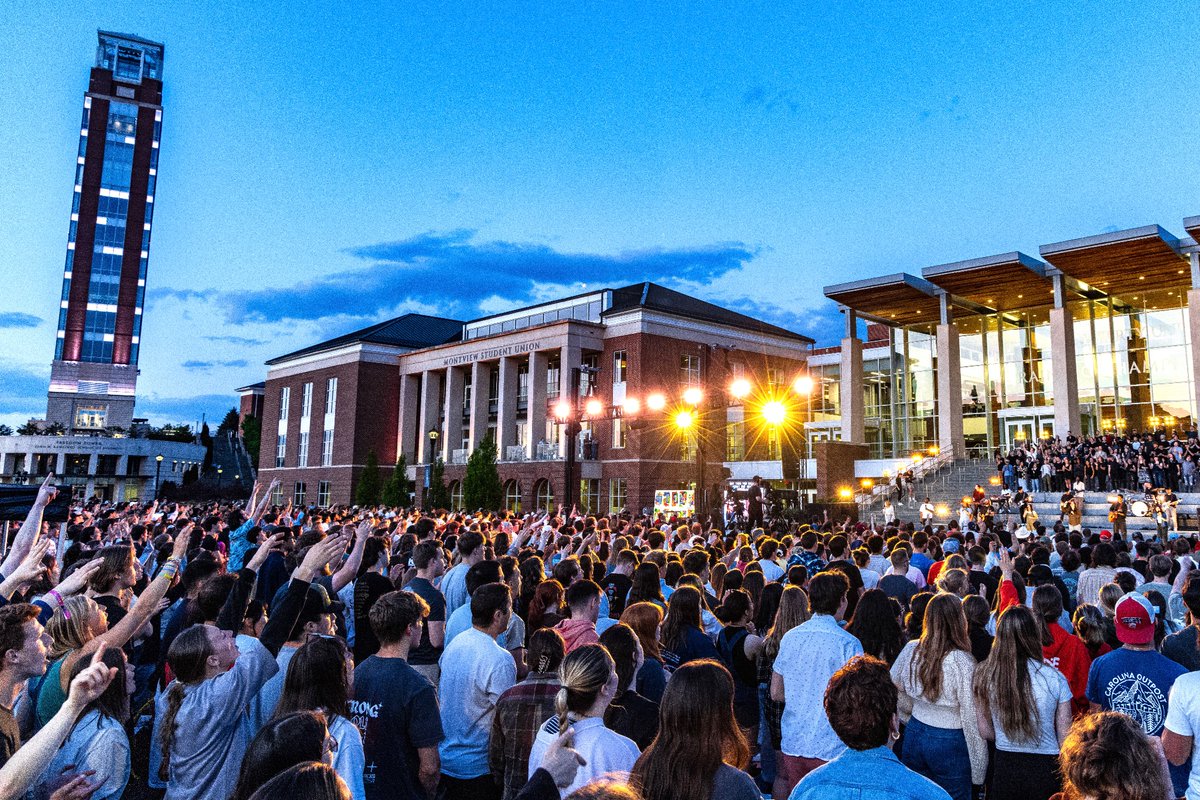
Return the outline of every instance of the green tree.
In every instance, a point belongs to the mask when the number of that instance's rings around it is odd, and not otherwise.
[[[472,452],[468,459],[463,484],[463,503],[465,508],[470,509],[500,510],[503,503],[503,489],[496,464],[498,455],[495,440],[488,434]]]
[[[10,436],[14,433],[10,426],[0,424],[0,436]]]
[[[40,431],[36,423],[32,419],[26,423],[20,426],[17,430],[17,434],[23,436],[39,435]]]
[[[431,467],[430,485],[426,491],[423,506],[427,509],[445,509],[450,507],[450,497],[444,481],[444,463],[439,456],[433,463]]]
[[[409,482],[407,478],[407,466],[405,457],[402,453],[396,462],[394,471],[382,491],[382,502],[385,506],[394,507],[408,507],[411,502],[411,492]]]
[[[247,417],[242,423],[241,427],[243,444],[249,454],[256,469],[258,468],[261,442],[261,435],[262,425],[261,420],[255,417]]]
[[[373,506],[378,505],[380,500],[381,484],[377,455],[373,449],[368,454],[363,472],[360,476],[355,492],[355,503],[360,506]]]
[[[204,422],[200,434],[200,442],[206,449],[203,464],[205,472],[209,472],[215,468],[213,457],[213,449],[214,443],[207,422]]]
[[[224,417],[218,428],[218,433],[237,433],[240,414],[236,408],[231,408]]]

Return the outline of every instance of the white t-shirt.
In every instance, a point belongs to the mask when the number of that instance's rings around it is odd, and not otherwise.
[[[873,569],[867,568],[858,568],[862,578],[864,586],[864,591],[877,587],[881,579],[881,575]]]
[[[1049,755],[1058,755],[1059,751],[1056,727],[1057,708],[1060,703],[1072,701],[1072,693],[1066,678],[1056,669],[1039,660],[1028,660],[1034,702],[1039,714],[1039,735],[1036,741],[1013,742],[1002,729],[999,716],[995,708],[991,709],[997,749],[1009,752]]]
[[[784,569],[773,561],[766,559],[760,559],[758,563],[761,565],[766,582],[773,582],[779,580],[785,573]]]
[[[823,704],[824,694],[830,678],[852,658],[863,653],[861,644],[856,637],[842,629],[831,615],[818,614],[784,635],[773,669],[783,677],[785,698],[784,714],[781,721],[783,753],[789,755],[830,761],[845,752],[846,747],[830,726]]]
[[[1176,679],[1169,694],[1165,728],[1178,735],[1193,738],[1192,765],[1188,780],[1186,795],[1187,800],[1200,800],[1200,672],[1189,672]]]
[[[499,696],[516,683],[516,668],[512,655],[486,634],[473,627],[460,634],[446,647],[440,660],[441,671],[439,693],[445,737],[439,746],[443,772],[453,778],[470,779],[489,774],[488,745],[495,708]]]
[[[573,747],[587,763],[580,766],[573,782],[560,790],[564,797],[597,778],[615,773],[622,776],[631,771],[641,752],[632,740],[605,727],[601,718],[590,717],[584,719],[570,720],[568,725],[574,729]],[[549,746],[559,735],[559,717],[555,714],[539,728],[530,753],[528,770],[530,778],[541,764],[544,753]]]

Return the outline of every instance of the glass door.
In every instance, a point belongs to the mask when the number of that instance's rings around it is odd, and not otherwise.
[[[1024,446],[1035,440],[1035,421],[1030,419],[1010,419],[1005,421],[1005,444],[1008,449]]]

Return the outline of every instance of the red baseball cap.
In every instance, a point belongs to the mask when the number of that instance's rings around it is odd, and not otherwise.
[[[1116,604],[1114,619],[1116,636],[1120,642],[1131,644],[1145,644],[1153,641],[1155,632],[1156,609],[1142,593],[1134,592],[1123,596]]]

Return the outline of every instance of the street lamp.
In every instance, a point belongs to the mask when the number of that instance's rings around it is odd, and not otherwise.
[[[161,453],[155,456],[156,465],[154,498],[157,500],[159,496],[160,481],[159,483],[161,466],[164,457]]]
[[[218,480],[218,491],[221,487],[221,484],[223,469],[219,464],[217,468]]]
[[[692,386],[684,390],[683,395],[684,402],[691,407],[691,411],[682,411],[676,414],[676,424],[687,434],[694,426],[695,430],[696,455],[696,478],[693,508],[694,514],[708,507],[705,489],[705,474],[704,431],[703,426],[699,424],[701,419],[699,408],[704,399],[704,392],[700,387]]]

